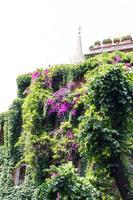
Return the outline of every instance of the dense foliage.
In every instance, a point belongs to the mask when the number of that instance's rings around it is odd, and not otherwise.
[[[78,65],[67,65],[53,66],[46,69],[39,69],[31,74],[22,75],[17,78],[18,92],[18,99],[15,100],[7,113],[0,114],[0,137],[4,139],[0,147],[1,151],[0,156],[0,200],[12,200],[41,200],[64,199],[74,200],[78,199],[87,200],[119,200],[120,198],[127,199],[123,196],[128,195],[128,199],[132,198],[132,189],[133,185],[132,178],[132,160],[131,156],[133,151],[133,134],[132,136],[133,125],[133,53],[127,53],[115,52],[115,53],[99,55],[88,59]],[[16,170],[21,168],[24,164],[26,167],[26,171],[24,175],[24,180],[16,185]],[[122,187],[119,182],[120,175],[124,189],[124,195],[121,191]],[[23,176],[19,173],[18,179]],[[122,172],[119,175],[118,171]]]

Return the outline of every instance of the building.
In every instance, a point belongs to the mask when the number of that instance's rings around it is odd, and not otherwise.
[[[106,39],[102,42],[102,46],[100,41],[96,41],[94,44],[94,46],[92,46],[89,48],[89,52],[88,53],[84,55],[86,59],[91,56],[96,56],[94,55],[100,54],[106,52],[110,52],[108,53],[115,51],[119,51],[128,52],[133,51],[133,41],[131,36],[126,36],[122,37],[126,39],[123,40],[123,39],[120,40],[119,38],[118,42],[115,42],[115,39],[113,43],[111,39]],[[104,42],[105,40],[105,44]]]

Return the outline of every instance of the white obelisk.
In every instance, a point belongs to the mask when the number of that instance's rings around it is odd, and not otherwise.
[[[84,57],[82,49],[81,36],[81,27],[79,27],[78,35],[77,36],[77,40],[75,46],[73,59],[72,60],[73,64],[78,64],[83,61],[84,61]]]

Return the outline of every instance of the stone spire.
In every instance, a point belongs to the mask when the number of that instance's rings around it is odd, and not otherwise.
[[[81,36],[81,27],[79,27],[77,38],[77,39],[74,51],[74,55],[72,60],[73,64],[78,64],[84,60],[84,57],[82,49]]]

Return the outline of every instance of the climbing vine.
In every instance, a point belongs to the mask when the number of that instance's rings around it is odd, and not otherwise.
[[[10,199],[19,200],[37,200],[68,199],[72,200],[79,199],[96,199],[119,200],[120,196],[124,199],[131,197],[132,181],[131,157],[133,150],[132,142],[133,140],[132,132],[133,124],[133,72],[132,68],[133,64],[133,53],[127,53],[115,52],[107,55],[107,53],[90,58],[78,65],[59,65],[53,66],[43,69],[38,69],[32,73],[21,75],[17,78],[18,93],[18,97],[10,107],[9,111],[0,115],[0,137],[3,133],[3,142],[0,147],[1,151],[0,156],[0,200],[6,200]],[[25,166],[26,170],[21,174],[21,166]],[[119,181],[120,175],[123,185],[122,187]],[[17,177],[16,173],[19,173],[18,179],[22,179],[17,181]]]

